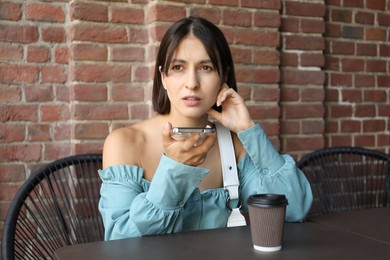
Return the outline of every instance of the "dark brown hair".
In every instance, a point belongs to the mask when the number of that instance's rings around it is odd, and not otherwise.
[[[223,32],[214,24],[203,18],[189,16],[191,17],[184,18],[176,22],[168,29],[163,38],[160,45],[155,66],[153,86],[153,95],[152,99],[153,103],[153,107],[156,112],[160,114],[166,114],[170,112],[170,101],[162,84],[161,73],[167,74],[175,51],[182,39],[191,34],[198,38],[203,44],[210,58],[213,65],[218,69],[218,73],[221,78],[225,80],[229,87],[237,91],[233,61],[230,49]]]

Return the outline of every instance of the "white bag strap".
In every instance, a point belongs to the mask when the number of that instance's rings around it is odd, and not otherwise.
[[[239,200],[239,194],[238,192],[239,182],[233,142],[230,131],[221,125],[220,123],[216,122],[215,125],[216,125],[220,154],[221,158],[224,188],[228,190],[229,194],[229,198],[227,204],[229,203],[229,200]],[[239,208],[234,208],[230,210],[232,210],[227,222],[227,227],[244,226],[246,225],[246,221],[244,217],[241,213]]]
[[[229,194],[231,200],[237,199],[239,198],[238,191],[239,182],[238,178],[237,167],[235,156],[234,148],[230,131],[220,124],[220,123],[216,122],[215,123],[217,131],[218,141],[221,159],[222,165],[223,180],[224,184],[224,188],[228,190]]]

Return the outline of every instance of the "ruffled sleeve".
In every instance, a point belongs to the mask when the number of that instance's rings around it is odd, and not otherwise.
[[[173,233],[181,231],[183,223],[182,208],[190,196],[208,172],[208,170],[203,168],[188,166],[177,162],[163,155],[160,161],[159,165],[151,182],[146,181],[143,177],[143,169],[132,165],[124,165],[112,166],[98,172],[102,180],[101,195],[99,203],[99,209],[102,216],[105,229],[105,240],[119,239],[129,237],[136,237],[153,234]]]
[[[247,211],[247,200],[250,195],[263,193],[284,194],[288,200],[288,204],[286,212],[286,221],[302,221],[310,209],[313,198],[309,182],[301,171],[296,167],[295,162],[291,156],[287,155],[280,155],[269,140],[259,124],[237,134],[239,138],[248,154],[237,164],[240,171],[240,194],[243,205],[243,209]]]

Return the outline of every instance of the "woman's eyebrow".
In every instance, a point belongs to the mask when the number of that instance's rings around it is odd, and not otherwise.
[[[205,59],[207,60],[202,60],[198,63],[200,64],[204,64],[211,63],[213,62],[209,59]]]
[[[174,59],[170,62],[173,63],[177,63],[175,64],[179,63],[182,64],[186,63],[186,61],[182,59]]]
[[[177,58],[173,59],[171,63],[176,63],[183,64],[187,63],[187,61],[183,59],[175,59]],[[213,62],[209,59],[204,59],[206,60],[201,60],[197,63],[200,64],[209,64]]]

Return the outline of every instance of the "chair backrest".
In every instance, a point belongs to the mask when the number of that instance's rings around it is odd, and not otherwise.
[[[357,209],[389,206],[390,202],[389,194],[390,184],[390,155],[377,151],[364,148],[354,147],[330,147],[307,154],[297,163],[297,167],[302,170],[310,182],[314,197],[314,201],[309,215],[323,214]]]
[[[6,260],[11,259],[44,259],[51,258],[56,249],[63,246],[96,241],[102,241],[104,237],[103,225],[98,209],[101,181],[97,172],[102,166],[102,154],[81,154],[57,160],[35,172],[29,177],[16,194],[9,208],[4,224],[2,240],[2,258]]]

